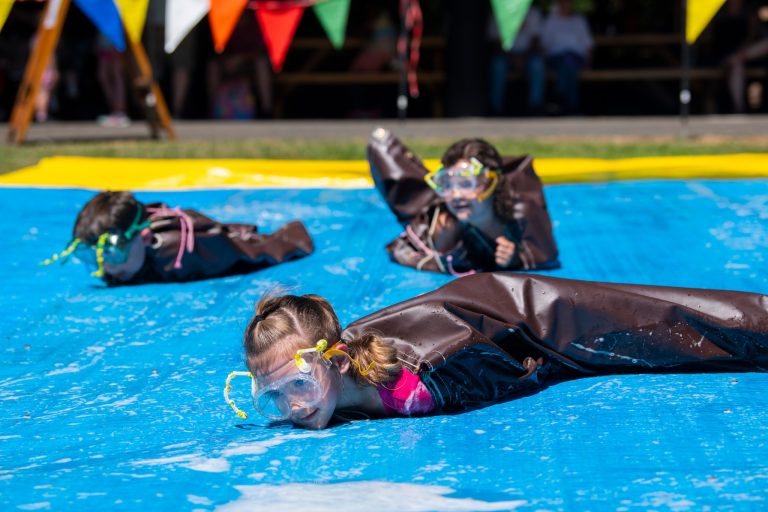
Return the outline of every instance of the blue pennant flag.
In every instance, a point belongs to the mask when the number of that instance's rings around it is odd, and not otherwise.
[[[115,47],[119,51],[124,51],[126,47],[125,39],[122,21],[118,10],[113,0],[74,0],[74,3],[82,10],[85,15],[89,17],[101,32]]]

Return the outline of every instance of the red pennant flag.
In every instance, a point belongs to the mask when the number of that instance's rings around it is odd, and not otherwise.
[[[286,54],[304,10],[303,6],[293,6],[274,8],[267,8],[262,4],[257,4],[256,15],[269,55],[273,70],[278,73],[282,68]]]
[[[209,18],[215,50],[219,53],[223,52],[241,15],[248,1],[249,0],[211,0],[209,14]]]

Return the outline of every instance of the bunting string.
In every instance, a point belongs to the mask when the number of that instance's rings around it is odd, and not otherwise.
[[[418,98],[419,92],[417,74],[417,69],[420,56],[420,46],[423,33],[423,16],[419,0],[400,0],[400,7],[401,15],[404,19],[404,30],[399,36],[397,46],[399,55],[405,55],[408,48],[408,34],[410,34],[410,49],[408,60],[405,64],[409,90],[409,95],[413,98]]]

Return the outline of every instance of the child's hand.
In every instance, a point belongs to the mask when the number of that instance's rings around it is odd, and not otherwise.
[[[516,248],[516,244],[510,240],[502,236],[498,236],[495,240],[497,244],[495,254],[495,262],[501,267],[506,267],[511,263],[515,253]]]

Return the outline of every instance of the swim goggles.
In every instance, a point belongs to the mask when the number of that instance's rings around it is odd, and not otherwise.
[[[251,394],[254,407],[264,417],[276,421],[289,419],[293,408],[309,409],[318,404],[327,394],[330,380],[341,377],[337,370],[333,375],[333,364],[330,359],[338,354],[347,357],[363,376],[373,368],[373,361],[364,371],[345,351],[335,348],[338,343],[329,348],[326,340],[322,339],[317,342],[315,347],[298,350],[293,359],[271,374],[278,372],[283,376],[274,380],[268,375],[254,375],[249,372],[231,371],[226,380],[224,390],[224,399],[241,419],[247,419],[247,414],[237,407],[229,395],[232,379],[239,376],[249,377],[251,381]],[[288,371],[282,370],[287,367]]]
[[[436,171],[428,173],[424,178],[427,184],[441,197],[445,197],[451,193],[458,193],[466,195],[484,188],[477,198],[481,201],[487,199],[494,191],[498,183],[498,173],[485,166],[473,156],[467,163],[463,161],[449,168],[441,167]]]
[[[130,226],[125,231],[113,230],[101,234],[94,245],[89,244],[76,237],[70,241],[65,250],[41,262],[42,265],[48,265],[59,260],[65,260],[74,253],[77,259],[82,260],[88,267],[96,269],[90,273],[95,277],[101,277],[105,275],[104,264],[118,265],[127,262],[130,250],[129,245],[133,238],[144,229],[150,226],[150,221],[141,222],[143,208],[139,206],[135,217]]]

